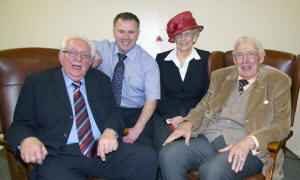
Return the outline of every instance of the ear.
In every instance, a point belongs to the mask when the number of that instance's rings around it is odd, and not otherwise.
[[[196,43],[198,38],[199,38],[200,33],[196,35],[193,33],[194,34],[193,37],[193,44],[195,44]]]
[[[233,61],[236,66],[236,61],[234,55],[233,57]]]
[[[260,54],[259,57],[260,58],[259,62],[261,65],[264,61],[265,55],[264,54]]]
[[[94,64],[95,57],[91,58],[90,57],[89,63],[89,67],[92,67],[90,66],[94,67],[93,62]]]
[[[140,33],[140,29],[138,29],[137,35],[139,38]]]
[[[63,53],[60,51],[59,50],[58,56],[60,64],[62,65],[62,61],[64,57]]]
[[[116,36],[117,30],[114,26],[113,29],[113,36],[115,40],[116,38]]]

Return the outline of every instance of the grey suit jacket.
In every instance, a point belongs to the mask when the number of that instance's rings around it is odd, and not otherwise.
[[[245,116],[245,129],[247,134],[255,136],[259,143],[259,148],[260,152],[258,156],[264,164],[263,171],[264,175],[273,161],[269,157],[269,152],[267,148],[268,143],[284,139],[288,134],[290,130],[291,104],[290,96],[291,79],[284,73],[272,67],[265,65],[260,65],[256,80],[253,85],[253,88],[248,103]],[[235,66],[228,67],[218,70],[212,73],[210,86],[207,93],[197,106],[193,109],[190,112],[184,119],[192,121],[193,125],[192,136],[196,136],[201,133],[210,124],[214,122],[218,115],[218,112],[221,111],[231,93],[234,86],[238,79],[238,75]],[[208,118],[204,118],[205,115]]]

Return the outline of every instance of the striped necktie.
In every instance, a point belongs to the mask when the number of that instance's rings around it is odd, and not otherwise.
[[[92,159],[92,157],[96,151],[96,143],[95,143],[88,114],[87,109],[84,98],[83,97],[79,89],[81,83],[80,81],[76,81],[71,84],[75,87],[73,98],[74,100],[76,124],[77,131],[80,149],[81,153],[87,157]]]
[[[122,87],[124,75],[125,68],[124,61],[127,57],[126,55],[119,53],[118,54],[119,60],[115,67],[113,76],[112,81],[112,89],[115,100],[117,105],[120,106],[121,102],[122,92]]]
[[[248,81],[244,79],[240,79],[239,82],[239,94],[241,95],[244,91],[244,86],[246,86],[249,82]]]

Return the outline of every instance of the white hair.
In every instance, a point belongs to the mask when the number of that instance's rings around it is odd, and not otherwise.
[[[265,55],[265,52],[263,47],[260,41],[259,42],[256,38],[248,36],[244,36],[240,38],[235,42],[234,47],[234,49],[232,53],[234,55],[236,52],[236,48],[237,50],[238,45],[244,42],[252,42],[254,43],[256,47],[255,47],[261,55]]]
[[[95,46],[93,42],[88,39],[87,37],[79,35],[77,35],[75,36],[64,37],[61,41],[61,45],[60,50],[61,52],[65,50],[65,48],[67,45],[68,41],[69,41],[73,39],[79,39],[84,41],[89,45],[90,49],[90,55],[92,59],[95,56],[96,52]]]

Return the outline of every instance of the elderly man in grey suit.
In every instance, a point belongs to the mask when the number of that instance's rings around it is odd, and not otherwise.
[[[290,108],[290,93],[291,79],[284,73],[276,69],[266,65],[262,65],[265,54],[264,50],[260,42],[254,38],[250,37],[242,37],[236,41],[233,52],[234,62],[236,65],[218,70],[212,73],[210,86],[206,95],[195,108],[191,110],[176,129],[165,142],[162,150],[160,153],[160,163],[163,179],[178,180],[187,179],[187,172],[193,170],[198,170],[200,180],[220,180],[243,179],[253,174],[260,172],[266,173],[272,162],[269,156],[269,152],[266,147],[268,143],[281,140],[287,136],[290,129],[289,122],[291,106]],[[183,136],[185,139],[173,141]]]

